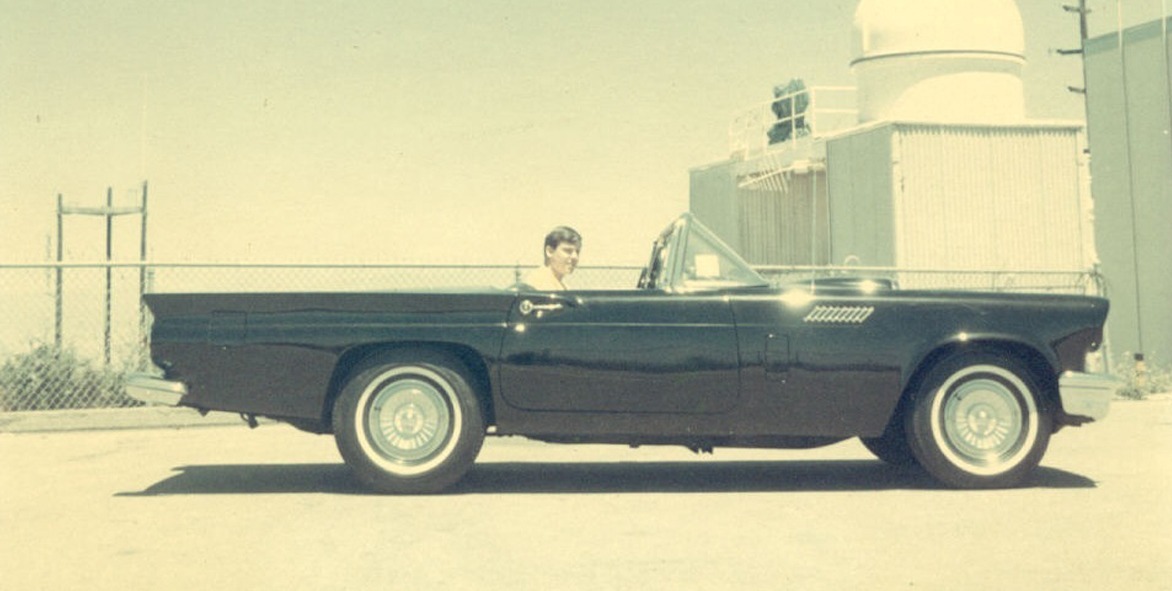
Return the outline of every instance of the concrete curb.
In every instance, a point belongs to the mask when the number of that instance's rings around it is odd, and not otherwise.
[[[179,407],[149,406],[145,407],[114,409],[94,409],[14,412],[0,413],[0,433],[19,433],[127,429],[182,428],[236,425],[247,426],[237,413],[212,412],[204,416],[194,409]]]

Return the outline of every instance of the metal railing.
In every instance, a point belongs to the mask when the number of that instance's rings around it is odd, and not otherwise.
[[[122,375],[147,367],[149,314],[141,305],[140,289],[155,292],[386,291],[482,287],[509,287],[530,268],[519,265],[296,264],[104,263],[0,264],[0,298],[8,311],[6,322],[0,324],[0,412],[138,406],[121,391]],[[847,274],[895,278],[903,288],[935,288],[1104,294],[1101,277],[1092,272],[910,270],[891,268],[791,266],[758,268],[775,283],[790,283],[812,278]],[[635,287],[641,269],[631,266],[579,267],[569,283],[574,289],[619,289]]]
[[[759,154],[772,147],[788,145],[793,148],[802,137],[817,136],[851,127],[857,124],[857,109],[855,105],[856,88],[847,86],[816,86],[785,94],[751,106],[737,113],[730,122],[728,134],[730,155],[744,157]]]

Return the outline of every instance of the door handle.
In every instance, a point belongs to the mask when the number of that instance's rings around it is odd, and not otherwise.
[[[535,312],[542,313],[556,311],[564,308],[564,304],[555,302],[546,304],[534,304],[531,300],[525,299],[520,302],[519,306],[519,310],[522,315],[528,315]]]

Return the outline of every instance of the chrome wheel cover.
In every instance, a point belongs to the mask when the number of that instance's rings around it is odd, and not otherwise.
[[[1033,448],[1038,435],[1037,407],[1028,386],[1012,372],[994,365],[977,365],[964,368],[951,376],[941,387],[934,399],[932,410],[932,434],[941,452],[956,467],[976,475],[995,475],[1009,470],[1021,463]]]
[[[359,442],[366,455],[384,470],[402,475],[420,474],[434,468],[450,456],[456,446],[462,422],[462,416],[452,386],[438,374],[423,367],[406,366],[392,369],[380,375],[369,383],[359,399],[359,411],[355,417],[356,432],[360,434]]]

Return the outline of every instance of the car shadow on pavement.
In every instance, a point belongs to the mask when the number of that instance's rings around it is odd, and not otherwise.
[[[354,478],[343,463],[331,464],[262,464],[196,465],[175,467],[173,475],[138,492],[122,492],[115,496],[207,495],[222,494],[330,493],[335,494],[362,494],[366,492]]]
[[[686,462],[636,463],[501,463],[476,465],[451,492],[476,494],[561,492],[568,493],[672,492],[679,493],[742,492],[820,492],[841,491],[943,489],[942,485],[918,469],[896,468],[879,461],[863,460],[840,460],[836,461],[795,461],[773,462],[758,461],[690,463]],[[1093,481],[1071,473],[1041,467],[1027,487],[1069,488],[1094,487]]]
[[[848,461],[790,461],[776,462],[748,461],[695,463],[683,462],[548,463],[534,462],[493,462],[477,464],[447,493],[451,494],[628,493],[799,492],[863,491],[868,490],[940,490],[944,487],[918,469],[898,469],[878,461],[852,460]],[[343,464],[197,465],[178,467],[175,474],[139,492],[124,492],[117,496],[302,493],[369,494]],[[1087,477],[1054,468],[1039,467],[1026,488],[1094,488],[1096,483]]]

